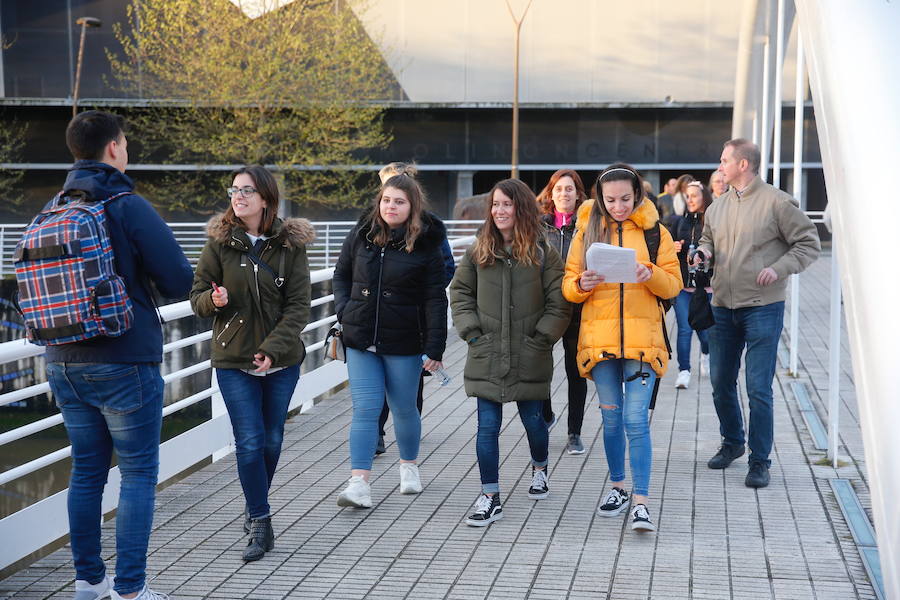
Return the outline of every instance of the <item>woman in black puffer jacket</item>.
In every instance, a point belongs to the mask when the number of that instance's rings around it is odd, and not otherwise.
[[[560,169],[551,176],[546,186],[536,198],[542,214],[542,221],[548,242],[558,251],[564,262],[567,258],[571,242],[575,234],[577,214],[578,209],[587,198],[582,180],[577,172],[571,169]],[[567,380],[568,396],[567,451],[569,455],[583,454],[585,450],[581,437],[587,391],[587,382],[579,373],[576,357],[582,305],[575,302],[572,306],[572,316],[569,326],[563,336],[564,362]],[[549,426],[555,423],[556,417],[552,410],[550,397],[544,401],[543,415]]]
[[[416,463],[422,426],[415,402],[421,366],[429,370],[440,368],[447,335],[447,300],[445,292],[445,270],[441,247],[446,231],[441,221],[427,213],[422,189],[415,180],[405,175],[396,175],[385,182],[371,209],[364,214],[345,239],[334,275],[335,311],[342,326],[353,405],[353,417],[350,434],[351,480],[337,501],[340,506],[370,507],[372,503],[368,481],[378,436],[378,419],[386,395],[393,415],[400,457],[400,493],[420,493],[422,488]]]

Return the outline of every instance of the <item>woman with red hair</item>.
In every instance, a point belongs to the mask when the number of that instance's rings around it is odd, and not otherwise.
[[[547,184],[536,198],[542,213],[542,220],[548,240],[565,262],[575,231],[577,210],[587,198],[582,180],[576,171],[569,169],[561,169],[552,174]],[[567,451],[569,455],[583,454],[585,451],[581,436],[587,390],[586,380],[580,376],[576,360],[581,310],[581,304],[574,304],[572,317],[569,325],[563,336],[564,362],[567,377],[568,399],[568,431]],[[543,413],[545,419],[550,426],[556,421],[552,409],[550,397],[544,401]]]

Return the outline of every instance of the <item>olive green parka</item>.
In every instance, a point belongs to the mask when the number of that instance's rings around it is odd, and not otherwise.
[[[271,238],[267,240],[260,255],[262,260],[284,280],[280,288],[276,283],[276,276],[262,266],[256,267],[247,255],[252,245],[244,229],[226,225],[219,213],[208,222],[207,233],[209,237],[198,262],[190,295],[191,306],[198,317],[214,317],[211,356],[212,366],[218,368],[253,369],[253,356],[259,352],[271,358],[273,367],[294,366],[305,358],[305,348],[299,337],[309,318],[311,293],[306,245],[315,239],[315,230],[308,220],[291,218],[284,221],[276,219],[273,224]],[[227,289],[229,304],[218,309],[212,302],[212,282]],[[282,253],[284,269],[280,273]]]
[[[511,258],[495,261],[494,265],[478,266],[473,262],[471,247],[460,262],[450,287],[450,303],[454,325],[461,338],[469,343],[464,373],[466,395],[501,402],[543,400],[549,397],[553,368],[552,347],[570,324],[571,305],[563,299],[561,288],[564,266],[558,252],[543,240],[539,245],[542,254],[541,265],[524,265]]]

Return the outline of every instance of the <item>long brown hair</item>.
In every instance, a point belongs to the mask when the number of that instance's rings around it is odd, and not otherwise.
[[[387,179],[382,185],[377,196],[374,198],[373,205],[367,220],[371,233],[371,240],[378,246],[385,246],[391,241],[391,228],[384,220],[380,213],[380,203],[385,190],[389,187],[404,191],[410,204],[410,214],[405,224],[404,246],[408,254],[412,252],[417,238],[421,234],[423,226],[422,216],[426,209],[427,203],[423,190],[415,179],[405,174],[398,174]]]
[[[265,235],[269,235],[278,211],[280,193],[275,179],[269,171],[260,165],[252,165],[239,168],[231,173],[232,182],[238,174],[246,174],[250,176],[255,188],[266,204],[260,223],[259,232]],[[231,227],[239,227],[246,230],[247,226],[240,218],[235,215],[230,201],[221,221]]]
[[[587,225],[584,231],[583,243],[584,259],[587,251],[593,243],[598,242],[608,243],[610,239],[610,231],[608,226],[613,219],[606,209],[603,199],[602,184],[617,181],[629,181],[634,197],[634,211],[640,206],[644,199],[643,181],[639,173],[632,166],[622,163],[615,163],[602,171],[599,175],[594,186],[597,196],[592,205]]]
[[[507,256],[504,250],[504,241],[502,235],[495,225],[491,212],[494,194],[498,190],[513,201],[515,216],[511,249],[512,258],[523,264],[534,265],[541,264],[538,243],[543,231],[535,195],[527,185],[516,179],[505,179],[494,185],[487,197],[486,203],[487,213],[485,222],[478,231],[472,254],[474,262],[479,266],[490,266],[498,259],[502,259]]]
[[[552,192],[559,179],[567,176],[573,179],[576,193],[575,213],[587,197],[582,180],[576,171],[571,169],[561,169],[552,174],[547,184],[537,196],[537,201],[543,214],[553,214],[555,207],[552,197]]]

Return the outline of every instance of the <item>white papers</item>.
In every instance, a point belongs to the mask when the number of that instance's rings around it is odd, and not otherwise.
[[[586,254],[587,270],[592,270],[603,276],[606,283],[636,283],[636,255],[634,249],[621,247],[603,243],[592,243]]]

